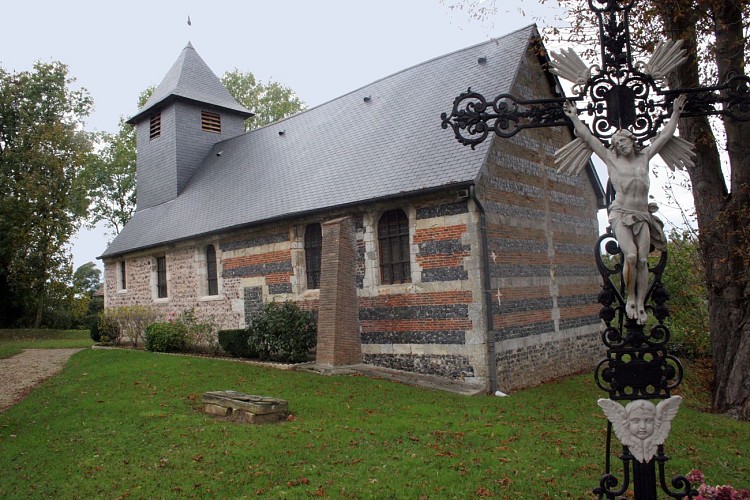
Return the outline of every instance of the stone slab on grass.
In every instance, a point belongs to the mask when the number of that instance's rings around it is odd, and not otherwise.
[[[266,396],[250,395],[230,390],[228,391],[210,391],[203,394],[202,399],[205,404],[204,411],[209,414],[221,417],[225,417],[237,422],[248,423],[262,423],[277,422],[285,419],[288,414],[288,401]]]

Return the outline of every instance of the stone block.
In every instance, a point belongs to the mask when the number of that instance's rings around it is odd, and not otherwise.
[[[280,399],[264,396],[251,395],[229,390],[227,391],[212,391],[204,393],[202,399],[205,404],[204,411],[211,415],[228,418],[232,421],[240,423],[252,423],[257,424],[278,422],[286,419],[288,412],[288,401]]]
[[[221,417],[227,417],[232,413],[232,409],[230,408],[213,404],[206,404],[204,407],[204,411],[209,414]]]
[[[273,413],[284,413],[288,412],[288,402],[285,400],[264,396],[250,395],[234,391],[212,391],[204,393],[202,398],[204,403],[230,408],[234,410],[243,410],[253,414],[259,415]]]

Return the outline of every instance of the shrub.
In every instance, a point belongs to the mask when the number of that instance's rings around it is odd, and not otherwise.
[[[133,343],[134,347],[138,347],[138,341],[143,338],[144,333],[147,326],[154,322],[156,315],[152,307],[137,305],[135,306],[124,306],[106,309],[102,314],[100,322],[106,322],[108,328],[106,334],[115,344],[119,344],[123,336],[127,336]],[[100,330],[104,332],[100,325]]]
[[[187,331],[183,324],[176,322],[162,322],[158,323],[153,323],[146,328],[145,333],[145,346],[147,350],[154,352],[183,352],[187,350],[188,343],[187,336]]]
[[[312,312],[301,309],[296,303],[289,301],[282,303],[271,302],[252,318],[249,328],[250,335],[249,342],[250,348],[258,352],[260,358],[284,362],[297,363],[306,361],[310,350],[315,346],[317,326],[315,316]]]
[[[100,342],[102,337],[101,333],[99,329],[99,316],[94,316],[90,321],[89,325],[90,335],[91,339],[95,342]]]
[[[233,329],[231,330],[222,330],[218,332],[218,341],[222,349],[228,354],[235,357],[252,358],[258,358],[258,353],[249,345],[250,331],[247,329]]]
[[[120,324],[113,315],[108,314],[108,310],[101,313],[99,320],[99,327],[100,341],[111,343],[115,345],[119,345],[123,332]]]
[[[668,247],[669,263],[663,275],[663,282],[670,295],[670,299],[667,303],[671,316],[667,322],[672,334],[670,349],[679,355],[692,359],[707,357],[711,355],[711,349],[709,327],[708,302],[703,264],[697,240],[689,233],[679,233],[675,231],[670,234]]]
[[[186,332],[188,347],[191,351],[203,352],[207,351],[214,355],[219,353],[220,347],[216,333],[217,329],[215,322],[212,316],[205,316],[201,319],[197,318],[193,309],[189,309],[181,313],[174,321],[182,325]]]

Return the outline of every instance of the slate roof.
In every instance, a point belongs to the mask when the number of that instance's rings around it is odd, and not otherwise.
[[[197,53],[189,41],[178,58],[144,105],[134,116],[126,122],[133,124],[150,111],[174,99],[182,99],[201,102],[237,112],[248,117],[254,114],[236,101],[219,79]]]
[[[447,186],[464,186],[476,181],[492,140],[487,140],[473,150],[458,143],[450,130],[441,129],[440,114],[449,111],[455,97],[469,87],[490,97],[510,90],[520,63],[537,28],[529,26],[502,37],[433,59],[379,80],[341,97],[278,122],[217,144],[175,200],[137,211],[101,257],[110,257],[171,242],[332,208],[405,195]],[[478,64],[479,57],[486,57],[486,63]],[[164,82],[174,80],[169,74]]]

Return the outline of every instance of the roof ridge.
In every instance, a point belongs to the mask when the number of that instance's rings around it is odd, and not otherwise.
[[[479,43],[440,55],[427,60],[407,67],[363,85],[351,91],[345,93],[312,107],[306,109],[276,121],[246,132],[237,137],[281,123],[285,121],[314,110],[360,91],[365,88],[405,72],[434,62],[462,52],[468,51],[485,44],[494,43],[498,41],[509,37],[525,30],[532,29],[539,32],[535,22],[498,37],[494,37]],[[226,140],[231,140],[237,138],[235,137]]]

